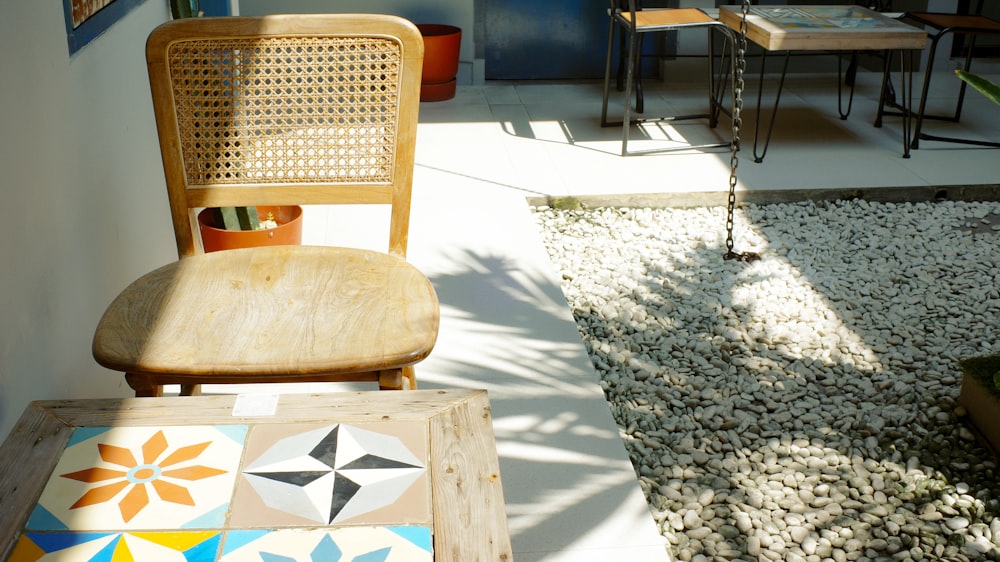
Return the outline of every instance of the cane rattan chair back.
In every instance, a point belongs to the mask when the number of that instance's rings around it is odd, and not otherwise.
[[[180,384],[182,394],[197,394],[202,384],[377,381],[380,388],[416,387],[412,366],[430,354],[438,333],[439,305],[430,280],[405,260],[406,255],[423,48],[420,32],[411,22],[390,15],[310,14],[306,15],[182,19],[166,23],[151,32],[145,51],[179,260],[146,275],[127,287],[111,304],[96,329],[92,351],[99,364],[125,373],[129,385],[141,396],[160,396],[163,385]],[[260,205],[304,205],[381,204],[390,206],[388,252],[323,246],[269,246],[203,253],[196,214],[201,208]]]
[[[147,62],[179,256],[195,254],[198,229],[195,212],[197,208],[254,205],[391,203],[390,252],[405,256],[423,48],[418,29],[392,16],[340,14],[270,16],[255,18],[191,18],[172,21],[153,31],[146,45]]]

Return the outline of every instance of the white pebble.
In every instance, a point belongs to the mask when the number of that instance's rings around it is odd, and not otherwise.
[[[662,209],[598,209],[582,212],[546,210],[536,213],[544,240],[602,381],[602,386],[640,474],[660,507],[663,532],[679,560],[713,559],[738,548],[740,556],[763,560],[855,560],[873,556],[898,560],[981,559],[1000,552],[1000,487],[988,476],[997,474],[997,462],[981,454],[958,397],[958,359],[1000,350],[1000,238],[983,228],[973,235],[966,224],[997,224],[1000,202],[880,203],[861,201],[787,203],[737,208],[737,247],[760,252],[762,260],[747,264],[722,260],[724,208]]]

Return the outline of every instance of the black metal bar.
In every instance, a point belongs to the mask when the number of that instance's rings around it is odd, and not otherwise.
[[[842,109],[842,88],[840,79],[842,66],[842,57],[838,54],[838,79],[837,83],[838,87],[838,113],[841,120],[846,120],[851,112],[856,83],[856,81],[853,76],[849,82],[850,90],[847,109],[846,113]],[[854,51],[852,54],[852,63],[856,63],[858,55],[858,51]]]
[[[758,155],[759,128],[761,117],[761,104],[765,72],[767,50],[763,49],[761,57],[760,81],[758,85],[757,113],[755,124],[754,155],[754,160],[757,164],[762,162],[766,154],[773,131],[776,116],[786,75],[790,57],[790,51],[785,51],[785,58],[782,71],[777,90],[773,109],[770,118],[766,136],[764,143],[763,151]]]

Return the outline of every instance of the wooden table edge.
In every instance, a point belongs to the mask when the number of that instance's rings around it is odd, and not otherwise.
[[[812,51],[831,50],[840,51],[861,50],[866,51],[923,49],[928,41],[926,32],[918,28],[899,22],[901,26],[879,30],[888,37],[875,41],[872,37],[873,31],[858,31],[844,30],[826,33],[836,33],[840,41],[851,41],[863,39],[867,42],[865,48],[853,49],[818,47],[809,43],[814,40],[809,31],[802,31],[790,34],[761,16],[750,14],[747,19],[753,29],[748,29],[748,38],[758,45],[770,51]],[[739,33],[742,20],[742,12],[736,10],[736,6],[723,5],[719,7],[719,21]],[[871,13],[884,21],[895,21],[876,12]],[[817,28],[816,33],[823,33],[823,28]],[[859,8],[855,6],[843,6],[851,8]],[[797,6],[804,9],[810,6]]]

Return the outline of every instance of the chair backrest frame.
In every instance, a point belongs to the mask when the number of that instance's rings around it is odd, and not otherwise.
[[[415,25],[400,17],[369,14],[306,14],[251,17],[189,18],[170,21],[153,30],[146,43],[147,66],[178,254],[182,258],[201,251],[196,214],[200,208],[251,205],[344,204],[390,204],[389,253],[406,257],[424,40]]]

